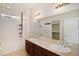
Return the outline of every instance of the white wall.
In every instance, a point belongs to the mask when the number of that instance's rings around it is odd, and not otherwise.
[[[37,20],[35,23],[34,19],[31,19],[30,26],[30,37],[38,38],[40,34],[38,33],[40,33],[39,28],[39,22]]]
[[[23,39],[30,39],[28,38],[33,37],[34,33],[33,35],[34,31],[33,32],[34,28],[33,29],[34,23],[33,25],[34,22],[32,16],[31,18],[32,14],[31,16],[31,11],[29,9],[27,14],[26,12],[27,15],[23,15],[26,16],[24,20],[24,22],[23,27],[24,25],[23,34],[24,35]]]

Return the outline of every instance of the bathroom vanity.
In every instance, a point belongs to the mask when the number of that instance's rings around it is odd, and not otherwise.
[[[58,54],[52,52],[42,47],[38,46],[38,45],[27,40],[26,41],[26,49],[27,53],[31,56],[58,56]]]
[[[31,39],[26,39],[25,47],[26,51],[28,54],[28,55],[33,56],[79,56],[78,50],[79,50],[78,46],[77,48],[71,47],[69,47],[71,51],[71,52],[68,53],[64,52],[66,53],[58,51],[57,51],[51,48],[51,45],[57,43],[57,40],[48,39],[50,40],[46,39],[39,39],[29,38]],[[77,46],[76,44],[75,47]]]

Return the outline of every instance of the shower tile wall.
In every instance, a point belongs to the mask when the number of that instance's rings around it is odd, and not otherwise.
[[[19,25],[18,27],[19,23],[19,19],[7,18],[8,17],[4,18],[6,17],[0,17],[0,30],[1,28],[0,35],[1,35],[0,38],[0,44],[1,42],[0,49],[0,53],[1,51],[0,55],[2,55],[12,51],[14,51],[21,48],[22,47],[21,43],[22,44],[21,42],[23,41],[19,39],[19,33],[18,35],[19,31]]]

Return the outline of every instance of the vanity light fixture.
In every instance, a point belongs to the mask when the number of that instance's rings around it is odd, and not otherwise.
[[[70,4],[71,3],[59,3],[61,4],[57,4],[55,8],[56,9],[57,9]]]
[[[64,6],[63,3],[58,4],[55,8],[56,9],[60,8]]]
[[[36,17],[40,15],[40,13],[38,13],[33,16]]]

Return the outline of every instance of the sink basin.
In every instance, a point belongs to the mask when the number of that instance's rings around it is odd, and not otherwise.
[[[70,48],[66,47],[63,47],[65,46],[58,44],[60,45],[54,44],[53,45],[52,43],[51,48],[59,52],[63,53],[67,53],[71,52]]]

